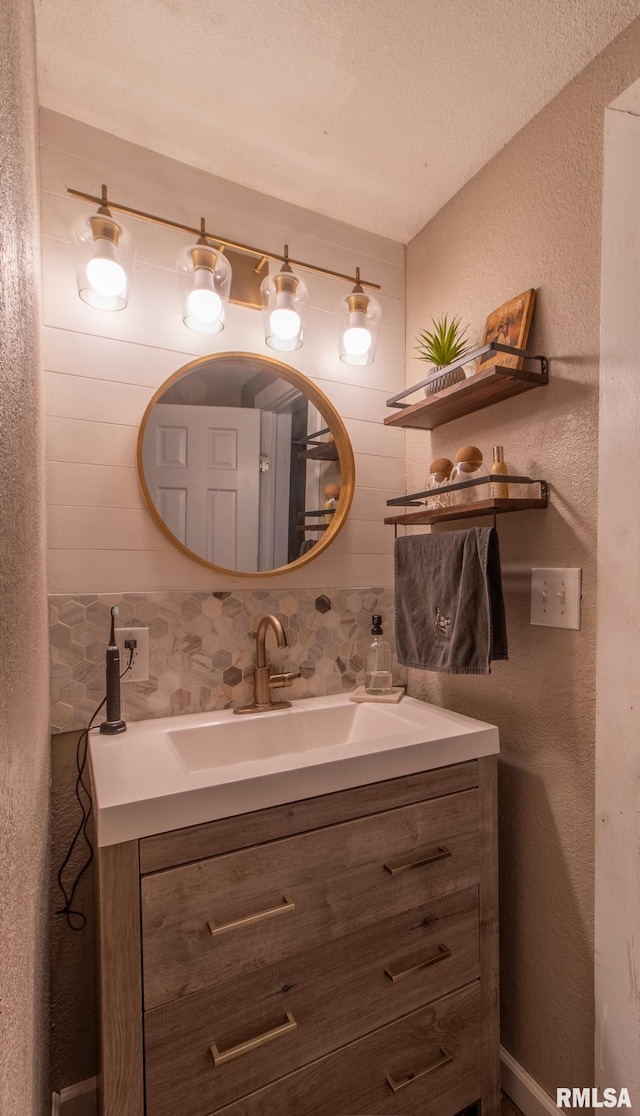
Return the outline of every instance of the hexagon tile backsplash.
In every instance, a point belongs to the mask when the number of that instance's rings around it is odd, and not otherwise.
[[[371,614],[381,612],[385,634],[394,648],[393,589],[385,588],[294,590],[235,590],[228,592],[155,592],[146,594],[52,595],[50,599],[51,686],[52,733],[85,727],[105,694],[105,654],[108,641],[111,605],[119,605],[117,626],[148,627],[150,642],[149,681],[122,684],[123,717],[128,721],[241,705],[253,700],[252,674],[255,656],[255,631],[260,616],[270,612],[280,617],[287,635],[288,647],[279,650],[271,633],[267,635],[268,660],[275,670],[299,670],[302,676],[286,692],[293,699],[351,690],[364,681],[364,653],[369,641]],[[407,673],[396,665],[394,681],[404,681]]]

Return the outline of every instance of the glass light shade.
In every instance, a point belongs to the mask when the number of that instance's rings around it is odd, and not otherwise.
[[[381,314],[381,308],[377,299],[365,293],[358,282],[350,294],[341,300],[342,314],[340,340],[340,359],[345,363],[353,365],[366,365],[372,363],[375,357],[376,346]]]
[[[266,343],[271,348],[282,351],[292,351],[301,347],[304,335],[304,329],[309,300],[308,290],[303,280],[293,274],[289,265],[285,264],[279,272],[265,277],[260,287]]]
[[[183,322],[191,329],[198,332],[211,333],[220,332],[224,327],[225,308],[230,296],[232,272],[229,262],[223,254],[202,241],[183,250],[178,259],[178,268],[182,274],[184,291],[184,305]]]
[[[120,223],[115,221],[106,207],[100,207],[98,213],[78,219],[72,228],[72,238],[77,246],[77,279],[80,298],[89,305],[100,310],[117,311],[126,308],[129,294],[129,275],[132,267],[134,252],[133,241],[129,233]]]

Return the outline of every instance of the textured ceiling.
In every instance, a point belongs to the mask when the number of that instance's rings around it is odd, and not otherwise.
[[[444,203],[640,12],[640,0],[323,0],[130,0],[36,0],[40,102],[45,106],[182,161],[326,215],[406,242]]]

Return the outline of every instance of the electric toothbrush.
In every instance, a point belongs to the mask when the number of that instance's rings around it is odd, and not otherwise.
[[[111,627],[109,644],[106,651],[106,719],[100,725],[100,734],[117,734],[127,731],[126,723],[121,717],[120,682],[120,659],[118,647],[115,638],[115,630],[114,625],[115,617],[119,615],[119,607],[114,605],[111,609]]]

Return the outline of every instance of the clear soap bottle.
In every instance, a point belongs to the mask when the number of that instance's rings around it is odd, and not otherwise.
[[[389,643],[383,638],[382,619],[381,615],[372,615],[371,642],[367,651],[365,663],[365,691],[373,695],[384,695],[393,693],[391,650]]]

